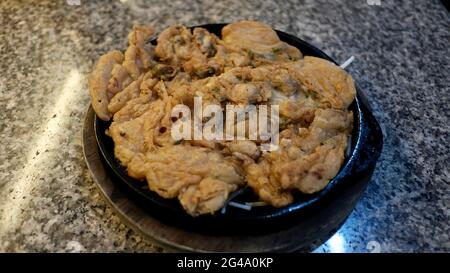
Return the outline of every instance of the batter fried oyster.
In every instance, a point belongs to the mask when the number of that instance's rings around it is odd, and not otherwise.
[[[148,42],[155,32],[151,27],[135,26],[128,36],[129,45],[125,52],[111,51],[100,57],[89,78],[89,87],[92,105],[99,119],[112,122],[108,131],[115,144],[114,151],[116,157],[127,169],[128,175],[138,180],[146,180],[150,189],[165,198],[178,198],[185,211],[193,216],[212,213],[223,207],[231,193],[243,187],[251,187],[261,200],[275,207],[286,206],[294,201],[292,193],[297,190],[308,195],[322,190],[338,172],[344,160],[344,156],[352,126],[353,114],[348,109],[356,94],[353,78],[339,67],[325,60],[303,55],[298,49],[281,41],[274,30],[261,22],[242,21],[224,26],[220,38],[202,28],[189,29],[181,25],[170,26],[158,35],[156,47]],[[227,104],[279,106],[280,129],[278,149],[267,152],[261,149],[264,140],[175,140],[171,134],[172,125],[178,120],[170,115],[173,107],[182,104],[192,108],[196,97],[201,97],[203,104],[218,104],[224,109]]]

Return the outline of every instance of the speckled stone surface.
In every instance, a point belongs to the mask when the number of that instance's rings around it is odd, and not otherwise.
[[[83,159],[81,137],[84,114],[89,103],[86,82],[86,75],[99,55],[111,49],[123,49],[126,45],[125,37],[133,22],[154,24],[159,30],[178,21],[188,25],[217,22],[228,22],[246,18],[263,20],[274,27],[296,35],[316,45],[340,62],[353,55],[357,58],[349,70],[368,97],[375,114],[382,126],[385,137],[383,153],[367,191],[343,227],[325,244],[316,248],[315,252],[437,252],[450,251],[450,86],[450,14],[438,0],[426,1],[359,0],[355,1],[198,1],[190,3],[183,1],[80,1],[80,5],[75,5],[78,1],[4,1],[0,2],[0,163],[0,251],[39,252],[116,252],[120,251],[157,252],[165,250],[145,240],[124,225],[107,205],[94,185]]]

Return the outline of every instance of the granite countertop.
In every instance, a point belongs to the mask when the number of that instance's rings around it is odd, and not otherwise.
[[[134,22],[156,25],[158,30],[177,22],[189,25],[217,22],[229,22],[248,18],[262,20],[276,28],[298,36],[316,45],[341,63],[353,54],[357,59],[348,69],[368,97],[374,112],[384,131],[385,141],[383,152],[367,191],[341,229],[325,244],[317,248],[315,252],[437,252],[450,251],[450,86],[448,82],[450,69],[450,16],[439,0],[421,1],[394,1],[381,0],[335,1],[206,1],[191,3],[184,1],[148,1],[132,0],[110,1],[78,1],[0,1],[0,64],[1,68],[0,83],[0,251],[60,251],[116,252],[121,251],[154,252],[164,251],[128,228],[108,206],[93,182],[83,158],[81,134],[84,115],[89,104],[86,76],[99,55],[109,50],[126,48],[125,37]]]

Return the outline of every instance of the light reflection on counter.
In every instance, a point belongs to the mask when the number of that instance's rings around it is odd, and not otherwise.
[[[337,231],[332,237],[318,248],[312,252],[319,253],[324,253],[322,252],[331,253],[344,253],[349,252],[347,245],[347,241],[346,238],[341,230]]]
[[[56,150],[60,144],[57,139],[60,134],[64,134],[64,124],[71,122],[69,117],[71,109],[69,106],[81,97],[83,75],[76,69],[72,69],[60,89],[53,92],[53,94],[58,94],[56,100],[49,102],[48,109],[50,110],[35,114],[42,116],[42,122],[39,132],[45,131],[31,138],[27,146],[28,152],[25,163],[24,168],[17,172],[14,177],[13,181],[15,181],[13,190],[9,192],[9,194],[3,198],[4,202],[0,205],[3,210],[3,214],[0,223],[0,234],[4,234],[5,232],[14,230],[21,222],[21,209],[26,208],[30,198],[25,198],[30,195],[33,188],[38,186],[41,180],[37,180],[30,183],[37,174],[48,171],[49,170],[43,169],[43,160],[49,160],[48,157],[37,156],[36,151],[52,150]]]

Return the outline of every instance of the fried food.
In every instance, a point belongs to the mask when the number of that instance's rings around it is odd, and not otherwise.
[[[209,178],[201,180],[198,184],[193,184],[186,187],[181,192],[178,197],[182,205],[185,209],[190,215],[195,216],[208,213],[212,213],[220,209],[228,198],[229,193],[237,189],[237,185],[231,184],[226,183],[220,180]]]
[[[266,63],[281,62],[295,60],[299,60],[302,56],[301,52],[296,48],[288,44],[281,41],[275,31],[269,26],[261,22],[253,21],[240,21],[240,22],[229,24],[222,29],[222,38],[225,44],[236,51],[245,51],[250,54],[251,57],[255,59],[257,63]]]
[[[126,167],[129,176],[147,182],[149,189],[166,198],[177,198],[187,213],[193,216],[214,213],[224,206],[231,193],[245,186],[250,187],[261,200],[275,207],[282,207],[294,202],[294,192],[312,194],[325,188],[331,179],[336,176],[343,163],[353,121],[353,113],[348,109],[356,94],[355,84],[351,76],[334,64],[322,59],[303,55],[298,49],[280,40],[276,32],[264,23],[253,21],[242,21],[224,26],[220,38],[203,28],[190,29],[181,25],[170,26],[159,34],[156,47],[148,42],[154,31],[153,27],[135,26],[128,36],[128,47],[124,53],[112,51],[100,57],[89,78],[89,89],[93,108],[100,119],[111,122],[108,133],[113,140],[115,157]],[[260,138],[240,140],[175,140],[170,133],[175,122],[183,116],[171,117],[171,110],[175,105],[183,104],[192,110],[195,97],[202,97],[203,108],[211,104],[218,105],[225,116],[225,105],[279,107],[280,123],[279,145],[270,152],[261,148],[268,141]],[[245,128],[249,128],[249,118],[235,123],[243,122]],[[270,127],[261,123],[259,127]]]
[[[152,64],[153,46],[146,43],[152,35],[154,31],[153,27],[138,26],[134,26],[132,31],[129,33],[128,38],[129,46],[124,55],[125,57],[124,61],[122,65],[128,72],[131,77],[135,80],[138,78],[142,71],[147,70]]]
[[[333,109],[347,109],[353,100],[356,94],[356,90],[354,82],[351,76],[342,69],[326,60],[315,57],[306,56],[303,61],[303,65],[302,69],[298,70],[298,78],[307,90],[313,91],[313,95],[318,96],[318,100],[323,103],[329,103]]]
[[[266,157],[271,164],[271,175],[275,180],[280,182],[281,189],[291,189],[295,188],[304,193],[310,194],[322,190],[337,173],[344,160],[344,154],[353,119],[352,112],[330,109],[317,109],[313,121],[308,128],[295,128],[295,126],[291,126],[282,133],[284,142],[281,144],[282,148]]]
[[[108,110],[108,106],[109,100],[112,94],[108,92],[108,87],[111,76],[114,66],[121,63],[124,58],[123,54],[119,51],[112,51],[100,57],[88,79],[89,91],[90,91],[91,103],[94,110],[99,118],[106,121],[110,119],[111,114]]]
[[[196,78],[205,78],[213,75],[220,74],[223,70],[224,63],[214,58],[217,51],[217,44],[219,39],[214,35],[202,28],[196,28],[192,31],[181,25],[177,25],[168,28],[161,33],[157,40],[157,45],[155,51],[157,57],[162,61],[181,68],[187,73]]]

